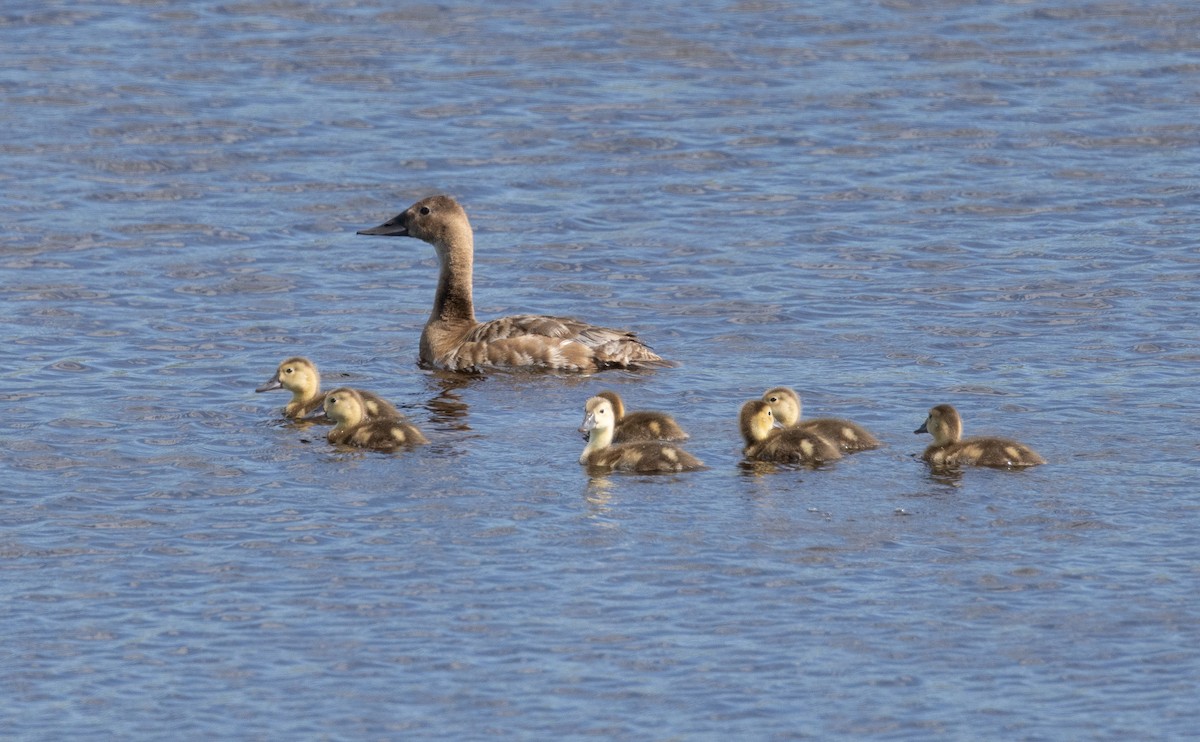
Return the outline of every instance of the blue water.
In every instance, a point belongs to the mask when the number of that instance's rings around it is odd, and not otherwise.
[[[528,3],[96,3],[60,8],[16,0],[0,12],[0,292],[2,485],[0,489],[0,727],[10,739],[484,739],[1182,739],[1200,729],[1196,368],[1200,355],[1200,122],[1200,8],[1181,2]],[[567,314],[637,331],[678,368],[577,378],[518,374],[464,379],[418,369],[416,341],[431,304],[437,265],[428,244],[354,234],[439,191],[459,197],[476,227],[476,300],[483,319],[517,311]],[[433,442],[419,451],[384,455],[331,449],[321,427],[281,420],[286,394],[253,394],[283,358],[299,353],[319,363],[327,382],[376,390],[404,409]],[[583,401],[602,388],[618,389],[632,408],[671,409],[708,470],[689,476],[587,478],[577,463]],[[851,416],[887,443],[817,472],[742,468],[736,408],[778,383],[801,390],[807,414]],[[969,432],[1018,436],[1051,461],[1038,469],[931,474],[915,456],[929,440],[911,433],[940,402],[956,404]]]

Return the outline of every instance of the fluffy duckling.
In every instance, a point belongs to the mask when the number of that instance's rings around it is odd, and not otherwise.
[[[801,413],[802,407],[799,395],[792,389],[785,387],[774,387],[763,393],[762,401],[768,403],[777,422],[785,428],[798,428],[814,432],[833,443],[844,453],[849,453],[877,448],[880,444],[879,440],[862,426],[847,419],[827,417],[801,421]]]
[[[642,441],[683,441],[690,437],[669,414],[655,411],[641,411],[626,413],[623,401],[617,393],[612,391],[602,391],[595,396],[608,400],[612,406],[615,422],[613,443],[622,443]]]
[[[739,416],[741,432],[746,445],[743,451],[745,458],[756,461],[811,465],[817,465],[842,458],[842,454],[834,444],[812,431],[799,428],[780,428],[775,418],[770,404],[761,400],[752,400],[743,404]]]
[[[1013,440],[997,437],[976,437],[961,439],[963,428],[961,417],[953,405],[941,404],[931,409],[926,420],[914,433],[930,433],[934,440],[921,457],[935,468],[951,468],[963,465],[974,465],[998,467],[1027,467],[1046,463],[1044,459],[1029,447]]]
[[[680,472],[703,468],[703,463],[687,452],[669,443],[645,441],[612,445],[616,420],[615,411],[611,400],[598,396],[588,399],[585,405],[585,416],[580,431],[588,433],[588,442],[579,459],[580,464],[596,469],[639,473]]]
[[[577,372],[590,372],[607,368],[631,368],[669,365],[631,332],[600,327],[569,318],[533,315],[515,315],[481,323],[476,320],[473,305],[473,232],[464,209],[449,195],[437,195],[423,199],[384,224],[357,232],[363,235],[400,236],[415,237],[433,245],[440,263],[440,275],[431,315],[420,337],[419,359],[422,366],[454,371],[475,372],[501,368],[537,368]]]
[[[320,390],[320,375],[315,365],[308,359],[301,357],[293,357],[283,361],[278,367],[274,376],[255,390],[259,393],[279,389],[286,389],[292,393],[292,398],[283,411],[285,417],[296,419],[304,418],[322,409],[325,396]],[[380,397],[370,392],[359,392],[363,398],[365,412],[369,418],[387,418],[402,419],[405,417],[395,407]]]
[[[360,391],[351,388],[343,387],[328,392],[324,397],[323,406],[326,415],[336,422],[336,426],[327,434],[328,442],[387,451],[405,446],[423,444],[429,442],[416,427],[402,420],[383,418],[369,418],[366,413],[365,399]]]

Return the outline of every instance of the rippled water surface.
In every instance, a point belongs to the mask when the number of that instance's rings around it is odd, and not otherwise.
[[[0,725],[11,738],[380,739],[422,738],[829,739],[1180,739],[1200,728],[1196,396],[1200,202],[1200,8],[1186,2],[943,2],[443,3],[295,2],[6,3],[0,17],[2,411]],[[637,331],[678,368],[580,378],[515,374],[476,378],[432,374],[416,366],[416,341],[432,300],[437,265],[428,244],[354,235],[436,191],[457,195],[476,227],[476,297],[481,317],[528,311],[573,315]],[[327,380],[379,391],[405,410],[433,442],[416,452],[382,454],[333,450],[322,426],[281,420],[285,393],[253,394],[285,356],[313,358]],[[808,414],[850,416],[877,432],[887,446],[816,471],[745,469],[735,419],[738,404],[779,383],[801,390]],[[619,390],[631,407],[672,409],[709,469],[689,476],[588,478],[577,464],[583,400],[604,387]],[[932,474],[916,457],[929,438],[911,433],[938,402],[958,405],[969,430],[1019,436],[1051,461],[1034,470]]]

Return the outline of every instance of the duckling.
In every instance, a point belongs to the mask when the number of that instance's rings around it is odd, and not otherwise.
[[[596,469],[641,473],[674,472],[688,471],[703,468],[703,463],[687,452],[669,443],[645,441],[612,445],[616,418],[614,407],[609,399],[598,396],[587,399],[585,406],[585,416],[580,431],[588,433],[588,442],[579,459],[580,464]]]
[[[801,421],[801,401],[799,395],[792,389],[785,387],[774,387],[763,393],[762,400],[770,405],[777,422],[785,428],[798,428],[816,433],[838,446],[843,453],[850,453],[877,448],[880,444],[879,440],[862,426],[847,419],[827,417]]]
[[[613,409],[615,423],[613,443],[622,443],[642,441],[683,441],[689,439],[689,434],[683,430],[671,416],[665,413],[653,411],[641,411],[626,413],[623,401],[617,393],[612,391],[602,391],[595,396],[609,400]]]
[[[952,468],[961,465],[974,465],[998,467],[1027,467],[1046,463],[1045,459],[1026,445],[1009,439],[997,437],[976,437],[961,439],[963,428],[961,417],[953,405],[941,404],[931,409],[926,420],[914,433],[930,433],[935,441],[924,451],[922,458],[936,468]]]
[[[284,416],[293,419],[305,418],[322,409],[325,395],[320,392],[320,375],[315,365],[308,359],[301,357],[293,357],[283,361],[278,367],[274,376],[255,390],[259,393],[282,388],[292,392],[292,398],[283,410]],[[384,399],[370,392],[360,392],[364,402],[364,410],[369,418],[383,418],[404,419],[404,415]]]
[[[575,372],[589,372],[609,368],[640,368],[670,365],[630,332],[597,326],[569,318],[533,315],[514,315],[481,323],[476,320],[473,305],[473,232],[464,209],[449,195],[437,195],[423,199],[380,226],[358,231],[361,235],[408,236],[420,239],[433,245],[441,267],[432,312],[420,338],[419,359],[421,366],[460,372],[480,372],[491,369],[536,368]]]
[[[384,418],[367,418],[363,393],[351,388],[343,387],[328,392],[324,397],[323,406],[326,415],[335,421],[336,425],[327,435],[327,439],[332,443],[389,451],[405,446],[423,444],[428,442],[424,435],[414,426],[404,420]]]
[[[817,465],[842,458],[842,454],[834,444],[812,431],[799,428],[780,428],[775,418],[770,404],[761,400],[751,400],[743,404],[739,416],[741,432],[746,445],[743,451],[745,458],[756,461],[812,465]]]

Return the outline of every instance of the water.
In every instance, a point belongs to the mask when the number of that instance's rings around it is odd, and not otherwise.
[[[2,162],[3,476],[0,551],[4,596],[0,723],[10,738],[576,738],[1181,739],[1200,726],[1197,579],[1197,332],[1200,12],[1189,3],[927,2],[441,5],[290,3],[97,3],[70,9],[9,2],[0,18]],[[453,378],[416,368],[416,344],[435,286],[433,251],[422,242],[354,236],[433,192],[455,193],[477,230],[476,296],[482,318],[520,311],[570,314],[637,331],[680,367],[650,374]],[[252,393],[291,354],[313,357],[327,380],[377,390],[402,407],[434,442],[418,452],[385,455],[331,450],[320,429],[279,419],[285,395]],[[736,407],[776,383],[800,388],[809,414],[853,416],[888,444],[816,472],[740,468]],[[631,407],[672,409],[710,469],[692,476],[586,478],[577,463],[583,400],[601,388],[617,388]],[[932,475],[913,457],[928,440],[911,434],[937,402],[957,404],[970,431],[1020,436],[1052,462],[1036,470]]]

